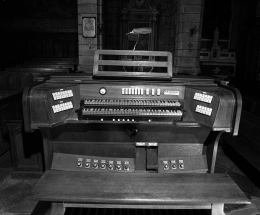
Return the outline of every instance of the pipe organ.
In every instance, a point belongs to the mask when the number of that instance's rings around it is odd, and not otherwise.
[[[223,132],[228,132],[237,136],[241,107],[241,97],[237,90],[207,77],[190,77],[177,76],[166,80],[162,79],[139,79],[137,75],[135,79],[112,78],[105,80],[99,76],[79,75],[56,75],[43,83],[29,87],[24,91],[23,100],[25,123],[25,129],[29,132],[39,128],[43,137],[46,174],[52,173],[61,182],[53,185],[59,187],[63,180],[60,175],[67,174],[69,178],[80,174],[85,177],[96,175],[98,181],[100,176],[107,178],[114,174],[114,178],[123,177],[127,180],[133,177],[142,178],[163,177],[161,178],[176,177],[183,173],[197,177],[202,177],[214,172],[218,141]],[[84,200],[71,198],[68,202],[80,202]],[[46,184],[49,180],[47,176],[42,179]],[[40,192],[36,185],[36,193],[41,197]],[[45,197],[40,199],[52,200],[51,197]],[[73,182],[70,189],[80,189],[76,186],[73,188]],[[139,65],[145,63],[136,61]],[[147,179],[147,187],[150,179]],[[66,201],[62,197],[60,201]]]

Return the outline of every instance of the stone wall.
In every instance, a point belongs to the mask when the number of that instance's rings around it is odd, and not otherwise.
[[[158,22],[158,51],[169,51],[173,53],[174,52],[175,34],[175,16],[176,10],[174,10],[174,2],[178,1],[176,0],[172,0],[174,1],[168,0],[164,0],[157,3],[157,7],[160,13],[159,15]]]
[[[204,0],[153,0],[159,12],[157,24],[158,33],[156,49],[158,51],[170,51],[173,55],[174,73],[184,73],[195,74],[199,73],[199,55],[203,8]],[[99,49],[121,49],[121,45],[120,36],[121,32],[120,25],[120,11],[123,5],[123,1],[111,0],[103,1],[103,13],[102,11],[102,0],[78,0],[78,17],[79,56],[79,62],[80,66],[91,67],[93,63],[93,58],[94,50]],[[86,15],[99,17],[103,14],[103,21],[99,19],[99,23],[103,23],[103,27],[102,31],[98,31],[97,37],[92,40],[88,39],[82,37],[82,16]]]
[[[203,11],[204,0],[177,0],[177,11],[175,20],[176,26],[174,60],[174,64],[173,73],[182,73],[195,74],[199,73],[199,55],[201,34]],[[174,9],[175,11],[175,5]]]
[[[102,49],[102,31],[101,33],[100,29],[102,26],[102,1],[100,0],[78,0],[78,33],[79,55],[79,65],[78,69],[82,71],[88,71],[92,72],[93,63],[94,55],[94,51],[98,49]],[[96,37],[92,38],[84,38],[83,35],[82,17],[95,17],[96,19],[96,26],[95,24],[96,32]]]

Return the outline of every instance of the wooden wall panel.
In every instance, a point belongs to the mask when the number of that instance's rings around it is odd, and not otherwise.
[[[15,66],[33,58],[78,58],[78,36],[77,19],[63,20],[41,20],[43,19],[37,20],[11,19],[9,20],[0,20],[0,24],[1,42],[0,40],[1,51],[4,53],[5,57],[0,59],[0,68],[3,70],[8,67]]]

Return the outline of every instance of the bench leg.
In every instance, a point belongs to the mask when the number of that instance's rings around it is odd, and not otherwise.
[[[63,204],[64,203],[51,203],[51,208],[48,212],[47,214],[50,215],[63,215],[65,212],[65,208]]]
[[[224,204],[212,204],[211,214],[214,215],[225,215],[224,210]]]

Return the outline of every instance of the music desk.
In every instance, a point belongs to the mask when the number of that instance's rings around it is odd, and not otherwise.
[[[32,199],[42,201],[51,201],[52,205],[51,214],[64,214],[66,207],[78,207],[82,208],[86,207],[105,208],[124,208],[157,209],[211,209],[212,215],[223,215],[224,204],[251,204],[243,193],[228,175],[224,174],[206,174],[192,173],[186,174],[182,173],[172,174],[164,174],[152,173],[148,174],[138,173],[119,173],[115,174],[111,173],[87,172],[75,172],[48,170],[44,174],[32,191]]]

